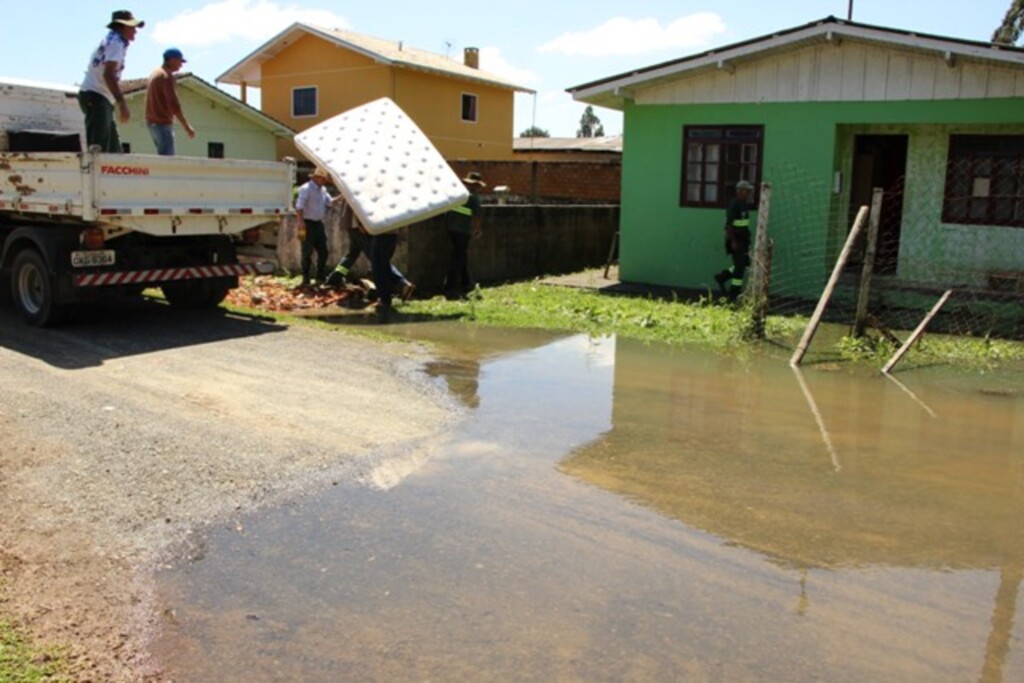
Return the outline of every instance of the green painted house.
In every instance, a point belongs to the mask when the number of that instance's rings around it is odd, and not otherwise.
[[[190,139],[176,120],[175,127],[176,155],[185,156],[262,160],[277,160],[277,140],[291,140],[295,134],[290,128],[191,73],[176,74],[178,97],[186,117],[196,131],[196,138]],[[132,153],[155,154],[155,147],[145,123],[145,98],[147,79],[134,79],[121,82],[131,113],[130,122],[118,126],[122,141]]]
[[[794,295],[816,298],[831,269],[858,207],[870,202],[874,186],[885,189],[875,273],[902,281],[987,289],[996,275],[1016,278],[1017,291],[1024,293],[1024,49],[921,34],[830,18],[568,89],[576,100],[625,112],[619,276],[623,281],[695,289],[708,288],[713,273],[727,264],[722,245],[724,210],[740,179],[772,183],[768,229],[774,243],[772,282],[785,284]]]

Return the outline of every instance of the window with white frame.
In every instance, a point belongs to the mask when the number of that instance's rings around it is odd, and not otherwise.
[[[683,127],[682,178],[680,197],[680,206],[724,208],[734,195],[736,183],[744,179],[757,187],[761,176],[764,126],[751,126],[695,125]]]
[[[317,99],[318,94],[316,85],[315,86],[301,87],[292,89],[292,116],[296,118],[316,116],[318,112]]]
[[[471,122],[476,122],[478,119],[478,99],[477,95],[467,93],[463,93],[461,103],[461,117],[462,121]]]

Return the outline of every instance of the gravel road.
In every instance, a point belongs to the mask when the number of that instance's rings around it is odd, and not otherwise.
[[[96,311],[86,319],[51,331],[23,326],[8,305],[0,306],[0,511],[0,611],[13,616],[42,639],[70,645],[82,681],[159,681],[160,673],[146,657],[146,645],[157,623],[150,589],[152,571],[169,557],[187,551],[190,534],[204,524],[223,523],[255,507],[318,491],[342,479],[361,479],[378,486],[425,454],[459,414],[453,402],[420,371],[428,353],[422,348],[307,326],[288,327],[270,321],[220,313],[177,312],[153,301]]]

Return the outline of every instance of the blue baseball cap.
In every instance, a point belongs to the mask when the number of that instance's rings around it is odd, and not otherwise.
[[[163,52],[163,57],[164,61],[171,59],[180,59],[183,63],[188,61],[184,59],[183,54],[180,49],[176,48],[169,48]]]

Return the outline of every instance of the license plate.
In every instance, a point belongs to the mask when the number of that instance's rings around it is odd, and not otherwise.
[[[71,265],[74,267],[83,267],[106,266],[115,264],[115,250],[92,250],[90,251],[73,251],[71,254]]]

